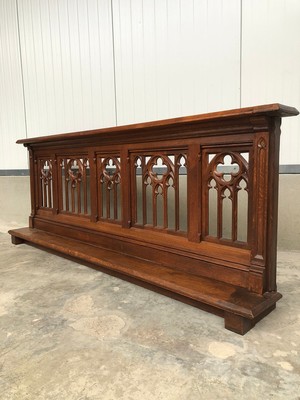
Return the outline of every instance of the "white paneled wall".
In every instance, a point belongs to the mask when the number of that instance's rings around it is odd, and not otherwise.
[[[194,114],[210,111],[239,107],[240,97],[240,0],[217,0],[213,1],[199,0],[113,0],[113,18],[114,24],[117,110],[118,124],[121,124]]]
[[[243,2],[243,14],[242,24],[243,28],[242,43],[242,89],[241,94],[242,106],[275,102],[294,106],[300,110],[300,0],[253,0]],[[300,164],[300,117],[295,118],[286,118],[282,120],[281,150],[280,164]]]
[[[0,0],[0,169],[23,168],[27,161],[27,154],[21,146],[15,146],[15,142],[18,138],[26,137],[24,106],[23,96],[20,51],[18,33],[16,2],[11,0]]]
[[[26,150],[14,144],[17,138],[90,129],[240,107],[272,102],[280,102],[300,108],[300,0],[294,0],[125,0],[0,0],[0,170],[27,168]],[[281,152],[281,164],[300,164],[300,118],[284,119]]]
[[[109,0],[18,0],[21,44],[24,78],[24,87],[26,107],[28,136],[44,135],[52,133],[68,132],[78,130],[84,130],[115,125],[115,105],[111,5]]]

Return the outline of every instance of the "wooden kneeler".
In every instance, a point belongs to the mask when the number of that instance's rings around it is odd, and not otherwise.
[[[28,243],[52,251],[218,315],[225,319],[225,328],[243,335],[274,309],[281,296],[276,287],[276,260],[280,126],[282,117],[297,115],[298,111],[294,108],[276,104],[267,105],[126,126],[18,140],[28,148],[30,161],[31,211],[29,227],[9,231],[13,244]]]

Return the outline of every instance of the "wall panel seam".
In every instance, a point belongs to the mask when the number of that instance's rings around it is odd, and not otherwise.
[[[17,30],[19,46],[19,51],[21,75],[22,90],[23,102],[22,100],[23,105],[24,115],[25,133],[27,139],[28,136],[27,118],[26,105],[25,97],[24,78],[23,63],[22,52],[20,34],[19,12],[19,7],[18,0],[16,0],[16,10],[17,26]]]
[[[114,106],[115,112],[115,121],[117,127],[118,125],[118,118],[117,99],[117,88],[116,73],[116,69],[115,50],[115,35],[114,20],[113,1],[114,0],[110,0],[111,14],[111,22],[112,42],[112,49],[113,67],[114,95],[115,108]]]
[[[243,11],[242,0],[240,0],[240,78],[239,98],[240,108],[242,107],[242,61],[243,43]]]

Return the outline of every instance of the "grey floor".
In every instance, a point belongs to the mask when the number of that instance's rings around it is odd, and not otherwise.
[[[279,288],[284,297],[278,304],[278,308],[243,337],[225,330],[222,319],[147,290],[26,245],[12,246],[8,235],[0,232],[0,400],[7,400],[54,400],[117,399],[140,400],[249,399],[300,399],[300,252],[279,252],[278,274]]]

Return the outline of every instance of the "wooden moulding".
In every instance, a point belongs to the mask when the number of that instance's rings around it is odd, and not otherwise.
[[[275,308],[281,296],[276,287],[276,254],[280,123],[282,117],[297,115],[297,109],[277,104],[267,105],[134,125],[20,140],[29,150],[30,162],[31,209],[29,227],[9,231],[14,244],[28,243],[61,255],[218,315],[225,319],[225,328],[243,335]],[[239,204],[239,193],[244,190],[247,199],[244,235],[240,234],[241,226]],[[211,199],[212,192],[216,196],[214,203]]]

